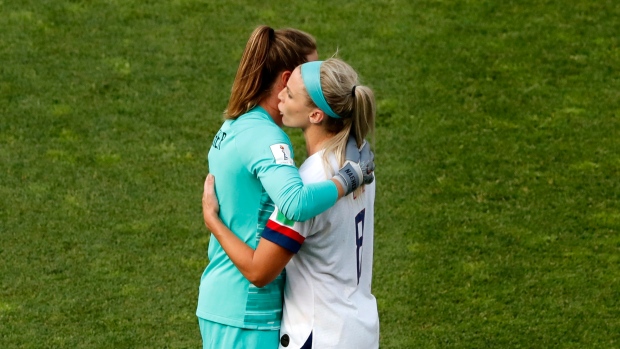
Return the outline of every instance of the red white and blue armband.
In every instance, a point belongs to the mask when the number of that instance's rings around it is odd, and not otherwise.
[[[263,231],[262,237],[294,253],[298,252],[305,239],[306,238],[295,229],[296,224],[298,226],[300,225],[294,221],[287,219],[280,211],[276,209],[268,221]]]

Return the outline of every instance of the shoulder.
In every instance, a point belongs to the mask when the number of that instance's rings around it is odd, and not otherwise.
[[[323,159],[323,155],[324,151],[320,151],[307,158],[301,166],[300,165],[299,172],[301,177],[304,183],[314,183],[323,181],[329,178],[328,177],[327,173]]]
[[[290,145],[290,140],[288,136],[280,127],[260,113],[251,111],[241,116],[232,122],[231,127],[235,128],[237,136],[243,141],[248,143],[251,145],[260,146],[271,145],[279,143],[285,143]]]
[[[243,162],[250,165],[250,170],[254,171],[259,168],[265,168],[271,165],[290,165],[294,166],[294,155],[289,137],[283,130],[272,121],[269,115],[259,111],[251,111],[232,121],[231,126],[234,130],[234,143],[241,160]]]

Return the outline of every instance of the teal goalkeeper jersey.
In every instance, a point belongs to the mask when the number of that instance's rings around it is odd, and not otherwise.
[[[215,187],[220,205],[220,216],[224,224],[249,246],[255,249],[275,204],[285,216],[296,221],[304,221],[317,215],[334,205],[337,199],[337,188],[331,180],[308,185],[304,185],[294,164],[292,147],[289,138],[274,122],[267,112],[261,107],[256,107],[235,120],[226,120],[215,136],[208,156],[209,170],[215,177]],[[197,317],[227,325],[250,329],[275,330],[280,328],[284,279],[282,274],[276,280],[262,288],[255,287],[241,274],[228,257],[215,237],[211,236],[208,249],[209,263],[201,278],[197,311]]]

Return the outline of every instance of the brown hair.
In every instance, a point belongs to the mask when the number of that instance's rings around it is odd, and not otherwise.
[[[270,92],[274,82],[280,73],[284,71],[292,71],[299,65],[307,62],[307,56],[316,51],[316,41],[311,35],[296,29],[285,29],[275,30],[268,26],[259,26],[252,33],[247,43],[241,59],[231,91],[231,96],[224,114],[227,119],[234,119],[245,113],[260,103]]]

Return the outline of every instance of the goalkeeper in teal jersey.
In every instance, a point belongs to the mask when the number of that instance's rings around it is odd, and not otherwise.
[[[347,151],[347,161],[341,170],[330,180],[304,186],[294,163],[292,147],[289,138],[280,128],[281,116],[278,110],[278,94],[284,87],[295,67],[305,62],[317,59],[316,44],[310,35],[293,29],[275,30],[262,25],[253,32],[247,44],[237,72],[226,114],[226,120],[214,138],[209,153],[209,170],[217,179],[216,192],[223,194],[219,198],[221,219],[232,231],[247,234],[238,237],[252,248],[256,248],[263,229],[276,204],[289,219],[304,221],[328,209],[342,196],[352,192],[366,180],[372,180],[372,155],[368,149]],[[276,277],[274,281],[261,288],[252,285],[236,268],[213,235],[209,243],[209,263],[201,278],[197,311],[204,348],[277,348],[282,308],[283,275]]]

